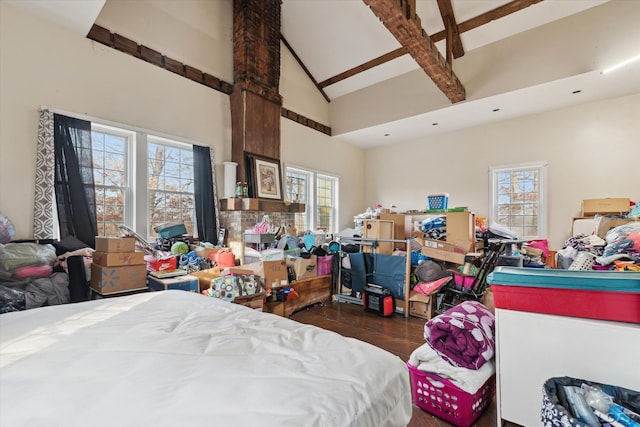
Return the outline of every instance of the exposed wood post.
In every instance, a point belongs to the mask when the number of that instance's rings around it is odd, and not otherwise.
[[[232,125],[232,161],[238,162],[238,178],[246,177],[245,152],[280,160],[280,118],[282,99],[279,93],[280,63],[280,40],[281,6],[280,0],[234,0],[233,5],[234,89],[230,96]]]

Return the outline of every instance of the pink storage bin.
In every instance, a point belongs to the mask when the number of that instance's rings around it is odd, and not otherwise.
[[[472,286],[475,279],[475,276],[471,275],[468,275],[455,271],[454,270],[453,275],[454,283],[459,286],[467,287],[471,287]]]
[[[333,255],[329,255],[325,256],[318,256],[317,259],[317,274],[318,276],[327,275],[331,274],[331,268],[333,257]]]
[[[478,390],[475,394],[470,394],[459,388],[450,381],[441,377],[434,373],[421,371],[407,362],[411,380],[412,394],[415,405],[427,412],[458,427],[470,427],[488,407],[493,398],[495,391],[495,374],[490,377]]]

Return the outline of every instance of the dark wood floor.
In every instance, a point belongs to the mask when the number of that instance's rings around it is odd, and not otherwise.
[[[425,320],[414,317],[407,318],[397,313],[389,318],[384,318],[373,313],[365,312],[362,306],[340,302],[335,302],[324,306],[310,308],[293,314],[290,318],[302,323],[310,324],[370,343],[386,350],[396,355],[406,362],[413,350],[425,343],[423,332]],[[422,410],[414,405],[412,418],[408,427],[435,427],[452,426]],[[494,400],[486,411],[474,425],[478,427],[496,427],[496,408]]]

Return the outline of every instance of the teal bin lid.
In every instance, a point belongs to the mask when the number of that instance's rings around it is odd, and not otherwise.
[[[612,271],[578,270],[542,269],[520,267],[510,267],[498,266],[487,276],[487,284],[498,286],[502,285],[513,286],[572,289],[627,292],[640,293],[640,272]]]

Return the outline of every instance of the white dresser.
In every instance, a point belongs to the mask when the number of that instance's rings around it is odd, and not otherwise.
[[[578,318],[500,309],[496,309],[496,321],[497,403],[497,425],[501,426],[503,420],[528,427],[541,426],[540,416],[543,384],[548,378],[566,376],[619,386],[640,391],[640,324],[616,322]]]

